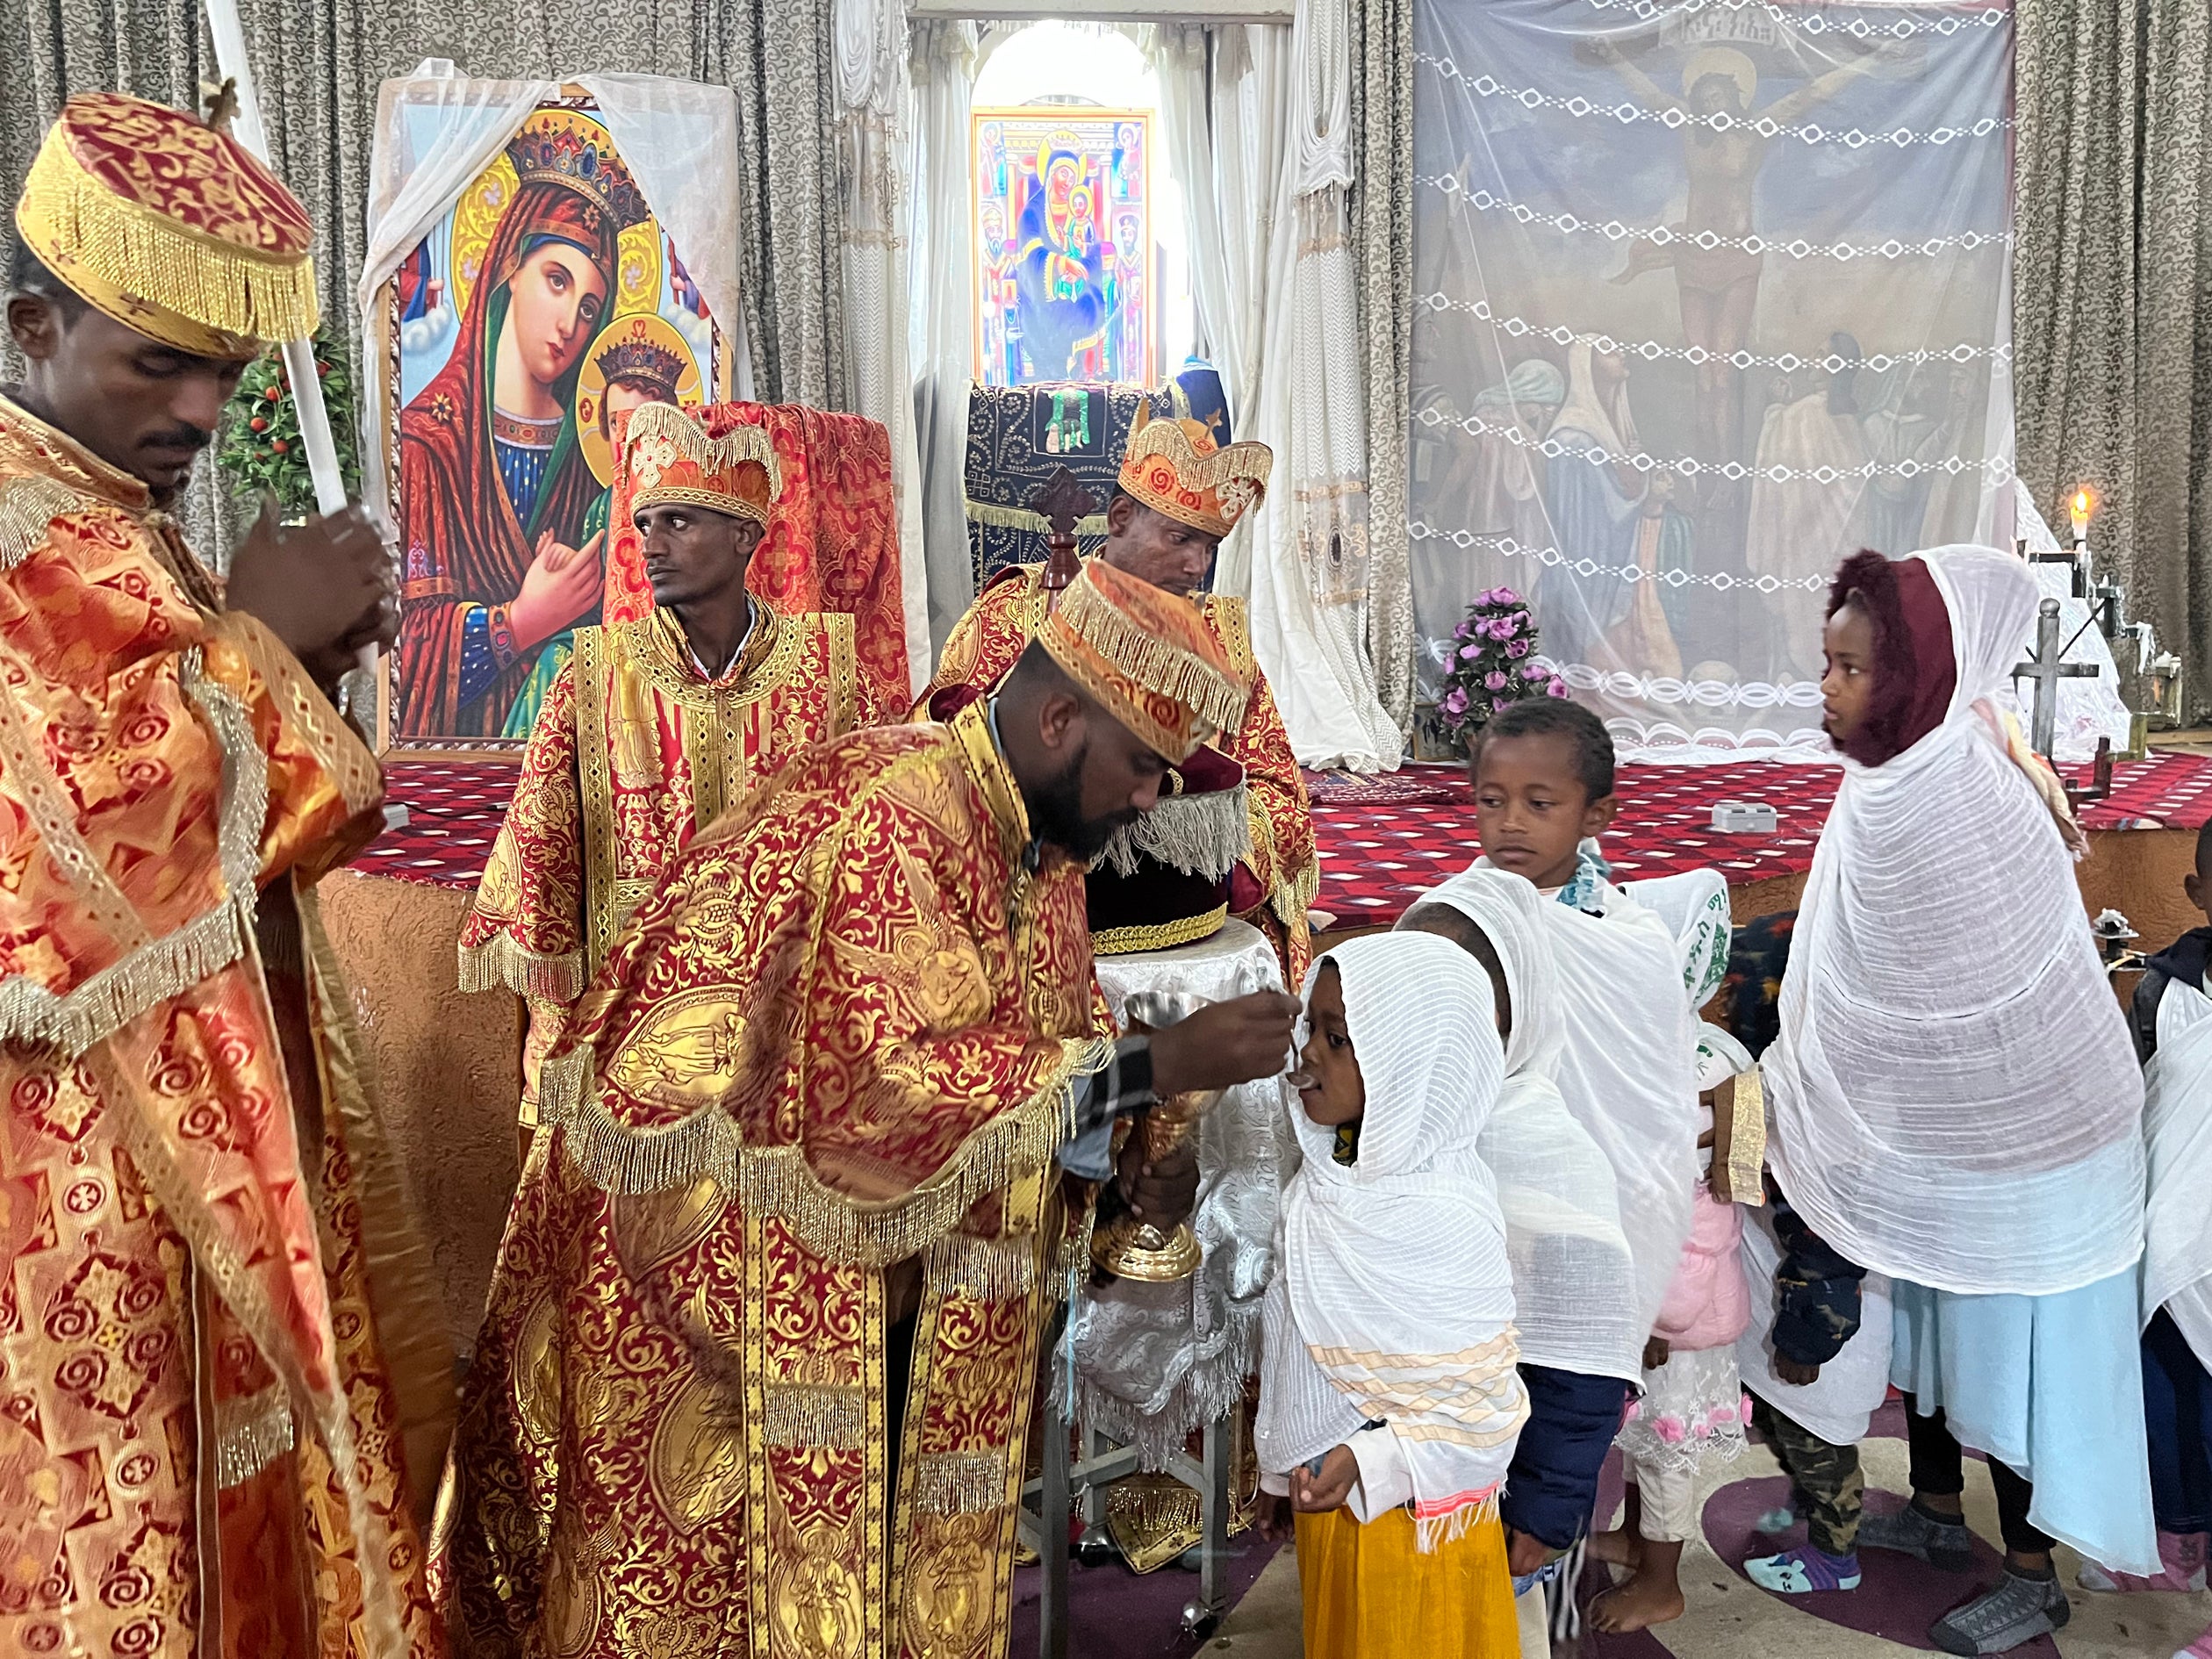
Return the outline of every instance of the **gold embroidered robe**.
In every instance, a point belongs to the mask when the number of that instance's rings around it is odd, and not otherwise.
[[[1232,665],[1254,688],[1244,721],[1232,738],[1218,746],[1245,770],[1252,849],[1242,882],[1232,882],[1238,915],[1268,935],[1283,962],[1288,986],[1300,987],[1311,952],[1307,912],[1319,887],[1310,801],[1273,694],[1253,657],[1245,601],[1231,595],[1199,595],[1200,608]],[[935,676],[916,705],[916,718],[925,718],[930,699],[940,690],[960,686],[988,693],[1009,672],[1046,616],[1048,596],[1041,584],[1043,564],[1009,566],[988,585],[947,638]]]
[[[218,591],[140,485],[0,399],[0,1652],[27,1655],[431,1655],[444,1651],[411,1504],[409,1454],[427,1499],[451,1419],[450,1353],[441,1352],[427,1256],[403,1223],[347,998],[317,924],[311,882],[377,830],[383,786],[377,764],[282,646],[250,616],[220,611]]]
[[[1106,1062],[1110,1026],[1093,980],[1081,870],[1053,853],[1029,869],[1025,811],[978,706],[951,725],[877,728],[810,750],[678,858],[595,980],[565,1046],[545,1062],[542,1124],[507,1226],[441,1509],[456,1519],[433,1571],[456,1639],[488,1655],[715,1655],[766,1659],[994,1659],[1002,1655],[1039,1332],[1089,1203],[1057,1173],[1072,1080]],[[890,1318],[909,1263],[923,1268],[908,1361]]]
[[[756,604],[752,628],[735,664],[711,683],[699,673],[674,614],[657,609],[632,622],[578,629],[572,657],[559,672],[530,736],[515,794],[460,938],[461,986],[473,991],[504,985],[524,997],[530,1011],[523,1122],[535,1123],[539,1060],[557,1044],[577,998],[674,854],[800,748],[855,729],[859,693],[851,616],[834,614],[780,616]]]

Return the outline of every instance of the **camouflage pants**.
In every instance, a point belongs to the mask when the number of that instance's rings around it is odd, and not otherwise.
[[[1864,1482],[1857,1447],[1831,1445],[1754,1396],[1753,1427],[1772,1446],[1792,1483],[1793,1506],[1806,1518],[1809,1542],[1832,1555],[1853,1554],[1863,1510]]]

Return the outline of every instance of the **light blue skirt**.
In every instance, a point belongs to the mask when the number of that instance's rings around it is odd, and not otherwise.
[[[1892,1380],[1927,1414],[1941,1407],[1957,1441],[2007,1465],[2034,1483],[2029,1518],[2033,1525],[2108,1568],[2144,1574],[2158,1570],[2141,1383],[2137,1271],[2132,1268],[2089,1286],[2054,1296],[1959,1295],[1894,1280]]]

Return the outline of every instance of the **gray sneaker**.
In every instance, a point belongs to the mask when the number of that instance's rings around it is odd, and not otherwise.
[[[1929,1638],[1945,1653],[1964,1655],[1999,1654],[2011,1650],[2066,1625],[2072,1610],[2062,1585],[2055,1578],[2029,1579],[2007,1570],[1995,1590],[1938,1620],[1929,1630]]]
[[[1943,1571],[1964,1574],[1971,1565],[1971,1534],[1963,1521],[1940,1520],[1910,1503],[1893,1515],[1864,1514],[1856,1540],[1860,1548],[1888,1550],[1917,1557]]]

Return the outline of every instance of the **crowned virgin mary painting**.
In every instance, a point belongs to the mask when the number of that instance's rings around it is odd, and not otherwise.
[[[463,198],[432,246],[449,269],[443,292],[459,312],[445,363],[408,399],[399,416],[399,511],[406,559],[395,723],[400,740],[499,737],[543,647],[600,604],[602,535],[587,522],[602,493],[578,427],[577,388],[589,351],[626,293],[649,285],[643,310],[661,297],[658,230],[643,241],[624,234],[650,223],[643,200],[602,125],[580,109],[547,106],[535,112]]]

